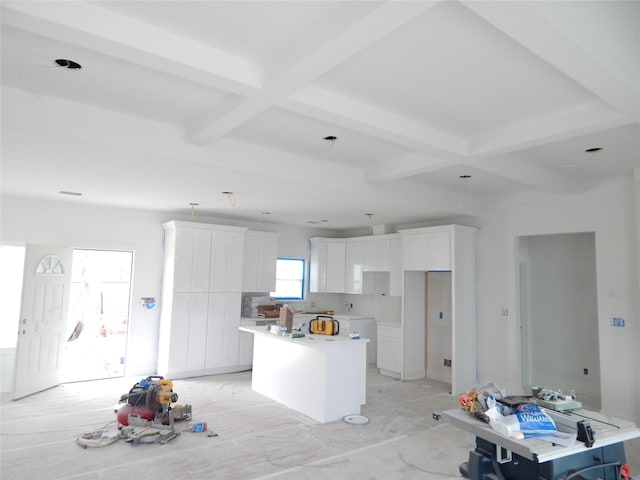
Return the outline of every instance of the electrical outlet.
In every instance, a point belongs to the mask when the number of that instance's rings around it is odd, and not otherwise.
[[[589,372],[588,368],[583,368],[583,373],[584,375],[588,375],[589,373]]]
[[[446,367],[450,367],[452,366],[452,362],[451,359],[446,359],[445,357],[444,362],[444,366]]]
[[[612,317],[611,320],[611,326],[616,327],[623,327],[625,326],[625,322],[624,318],[618,317]]]

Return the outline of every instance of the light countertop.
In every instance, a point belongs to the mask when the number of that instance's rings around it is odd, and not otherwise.
[[[351,339],[345,335],[337,335],[333,336],[325,335],[311,334],[305,333],[305,337],[293,338],[287,335],[279,335],[270,333],[265,326],[241,326],[238,328],[242,331],[256,335],[264,336],[285,342],[296,343],[312,347],[327,347],[332,345],[351,344],[364,342],[365,343],[369,342],[369,338]]]

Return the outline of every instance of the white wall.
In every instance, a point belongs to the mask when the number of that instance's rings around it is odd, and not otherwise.
[[[639,304],[637,214],[635,208],[638,185],[632,174],[612,180],[583,194],[566,196],[529,192],[516,195],[495,205],[478,219],[480,230],[478,237],[478,355],[480,383],[492,380],[512,391],[521,390],[519,321],[517,317],[518,293],[516,289],[517,263],[516,237],[531,235],[594,231],[596,236],[598,321],[601,376],[602,411],[640,423],[637,366],[640,362],[639,353],[640,349]],[[626,318],[626,328],[610,327],[610,320],[613,316]],[[506,307],[511,314],[504,318],[499,312]]]

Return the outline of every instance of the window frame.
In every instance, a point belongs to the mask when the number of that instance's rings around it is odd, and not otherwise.
[[[306,259],[297,257],[277,257],[276,262],[276,292],[269,292],[277,301],[300,301],[304,300],[305,296],[305,288],[306,282],[305,282],[307,274],[306,269]],[[300,297],[279,297],[275,295],[277,292],[278,277],[277,276],[277,262],[282,260],[285,261],[296,261],[302,263],[302,277],[300,280]]]

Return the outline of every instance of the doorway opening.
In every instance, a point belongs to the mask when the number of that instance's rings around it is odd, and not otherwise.
[[[452,383],[452,352],[453,348],[452,317],[452,284],[450,271],[434,271],[426,273],[426,326],[425,330],[426,338],[425,366],[427,378],[432,378],[450,384]]]
[[[404,292],[403,291],[405,328],[404,337],[404,352],[403,379],[429,378],[452,385],[454,373],[453,343],[452,271],[405,271]]]
[[[534,385],[562,391],[567,393],[574,389],[578,400],[587,408],[599,410],[601,406],[601,393],[597,294],[595,232],[528,236],[518,238],[519,299],[520,303],[522,371],[523,385],[526,389]]]
[[[67,323],[67,335],[63,357],[62,382],[73,382],[123,376],[126,357],[127,336],[130,313],[131,283],[133,251],[121,251],[74,249],[73,256],[69,311]]]
[[[2,302],[0,302],[0,392],[11,392],[13,388],[17,339],[19,324],[24,265],[25,259],[25,246],[2,244],[0,248],[0,287],[2,294]]]

